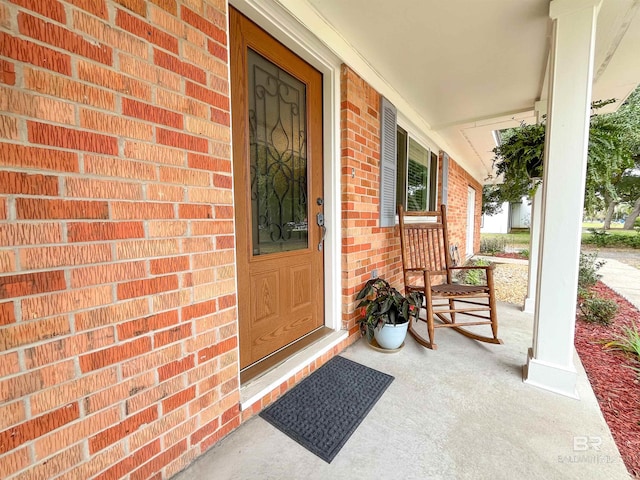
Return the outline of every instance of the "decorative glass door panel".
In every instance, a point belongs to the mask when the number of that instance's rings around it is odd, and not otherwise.
[[[249,133],[253,256],[308,248],[307,146],[306,137],[306,85],[254,51],[249,48],[247,57],[248,69]]]

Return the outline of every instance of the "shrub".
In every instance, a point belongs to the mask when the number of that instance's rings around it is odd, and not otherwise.
[[[475,270],[461,270],[458,275],[458,281],[463,284],[472,285],[477,285],[486,284],[486,274],[484,270],[479,269]],[[482,267],[489,266],[491,263],[483,259],[476,259],[468,262],[465,266],[475,266]]]
[[[583,320],[584,320],[590,323],[598,323],[604,325],[610,325],[617,312],[618,308],[617,304],[612,300],[602,298],[596,296],[592,296],[583,299],[579,306]]]
[[[578,292],[580,296],[584,296],[584,292],[590,287],[594,286],[601,277],[597,272],[606,262],[597,259],[597,253],[586,254],[581,251],[579,261],[578,284]]]
[[[632,323],[632,327],[624,327],[622,333],[613,340],[605,345],[605,347],[623,351],[631,354],[635,356],[636,360],[640,361],[640,333],[634,321]]]
[[[523,258],[528,259],[530,258],[530,251],[527,249],[521,249],[519,253]]]
[[[607,245],[607,238],[609,234],[605,229],[588,228],[589,231],[592,237],[593,243],[599,246],[603,246]]]
[[[480,252],[483,253],[493,254],[498,253],[502,253],[505,251],[507,242],[505,238],[501,236],[502,237],[490,238],[482,238],[480,244]]]
[[[596,233],[583,236],[582,241],[583,244],[590,244],[602,247],[622,247],[640,249],[640,235],[624,233],[618,233],[610,231],[603,234],[601,230]]]

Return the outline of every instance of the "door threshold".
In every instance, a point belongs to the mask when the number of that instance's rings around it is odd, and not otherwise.
[[[241,410],[245,410],[250,407],[264,396],[286,381],[298,372],[348,337],[348,331],[344,330],[335,331],[325,327],[317,331],[322,334],[307,346],[285,359],[281,359],[279,364],[275,362],[260,374],[243,383],[242,378],[244,372],[241,373],[240,406]]]

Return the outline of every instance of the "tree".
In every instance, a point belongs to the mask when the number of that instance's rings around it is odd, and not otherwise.
[[[612,210],[616,203],[620,201],[616,186],[632,169],[636,160],[640,157],[640,88],[635,90],[616,112],[608,114],[597,114],[597,110],[614,101],[610,100],[593,102],[590,122],[587,169],[585,191],[585,208],[591,212],[603,203]],[[485,210],[489,210],[505,201],[519,201],[522,196],[532,196],[540,181],[542,174],[546,125],[544,119],[540,124],[530,125],[522,123],[520,127],[503,131],[501,137],[501,144],[494,149],[494,166],[498,175],[502,175],[503,183],[494,187],[488,200],[492,203]]]

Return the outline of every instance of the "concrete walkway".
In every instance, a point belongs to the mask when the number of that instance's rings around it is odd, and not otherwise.
[[[399,353],[387,354],[374,351],[361,340],[343,352],[342,356],[395,376],[394,381],[331,463],[327,464],[259,417],[254,417],[221,441],[190,467],[177,476],[177,480],[326,479],[571,479],[622,479],[629,478],[577,355],[579,402],[522,383],[522,367],[532,342],[533,318],[515,305],[499,303],[500,333],[504,346],[478,343],[446,329],[438,330],[438,351],[421,348],[410,336]]]
[[[601,258],[606,262],[597,273],[602,275],[601,281],[626,299],[640,310],[640,269],[635,268],[613,259]]]

